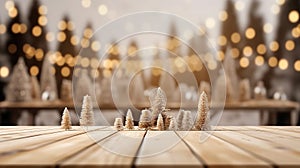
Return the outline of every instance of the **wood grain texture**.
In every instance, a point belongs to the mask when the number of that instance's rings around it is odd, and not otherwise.
[[[179,167],[203,167],[201,161],[197,159],[194,155],[181,139],[177,136],[175,132],[171,131],[148,131],[145,137],[142,145],[136,159],[135,164],[136,167],[150,168],[151,167],[172,167],[175,165]]]
[[[204,161],[205,165],[212,167],[227,167],[225,166],[232,167],[270,167],[268,163],[258,158],[239,148],[231,144],[213,136],[206,132],[191,131],[193,132],[178,132],[178,133],[190,147],[199,158]]]

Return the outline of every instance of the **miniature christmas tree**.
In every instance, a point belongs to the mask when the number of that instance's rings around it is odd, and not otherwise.
[[[157,128],[159,131],[163,131],[164,129],[164,125],[163,118],[161,114],[158,115],[157,124]]]
[[[150,98],[152,114],[151,122],[152,126],[155,126],[158,118],[159,113],[160,114],[164,111],[166,104],[166,98],[164,93],[162,89],[159,86],[159,88],[154,90],[152,96],[150,96]]]
[[[239,89],[240,91],[239,90],[240,97],[240,101],[246,101],[251,99],[251,94],[250,83],[249,79],[243,79],[240,83]]]
[[[62,81],[61,94],[61,100],[68,102],[68,101],[72,101],[72,84],[70,80],[65,79]]]
[[[142,129],[149,129],[147,128],[151,127],[151,111],[146,109],[141,111],[143,112],[142,113],[140,117],[139,124],[139,128]]]
[[[125,129],[129,129],[130,130],[134,129],[134,125],[132,113],[130,109],[128,109],[126,117]]]
[[[123,130],[123,123],[121,118],[115,118],[114,127],[115,129],[119,131]]]
[[[72,123],[71,125],[71,120],[70,116],[69,111],[66,106],[63,112],[61,124],[61,128],[66,130],[70,130],[71,128]]]
[[[81,113],[80,120],[80,125],[83,126],[93,126],[95,124],[94,117],[92,101],[90,96],[89,95],[85,95],[87,96],[84,96],[83,101]]]
[[[27,72],[27,68],[24,62],[24,60],[23,58],[19,58],[18,62],[14,67],[13,72],[6,91],[6,99],[9,101],[29,101],[32,99],[31,96],[32,92],[31,91],[31,83],[30,78]]]
[[[183,128],[182,129],[183,124],[184,110],[179,110],[179,112],[176,119],[177,127],[178,130],[182,130]]]
[[[165,117],[163,114],[165,113],[162,113],[163,120],[164,122],[164,130],[167,130],[169,127],[171,121],[173,117],[174,116],[169,115],[165,115]]]
[[[41,98],[41,92],[39,84],[36,76],[31,76],[32,92],[32,99],[36,100],[40,100]]]
[[[211,87],[210,83],[209,83],[205,81],[201,81],[200,84],[200,88],[199,89],[200,93],[199,91],[200,95],[203,91],[207,94],[209,102],[211,99]]]
[[[173,131],[177,130],[176,125],[176,120],[173,118],[171,118],[170,124],[168,130]]]
[[[184,111],[184,114],[182,122],[182,128],[184,131],[188,131],[193,128],[193,122],[191,114],[191,111]]]
[[[202,92],[200,96],[198,107],[197,116],[195,127],[198,130],[209,130],[210,128],[209,123],[210,115],[209,117],[209,112],[208,101],[207,96],[205,92]]]
[[[57,99],[57,90],[56,79],[52,71],[55,69],[50,61],[50,55],[47,55],[44,60],[42,68],[41,76],[41,80],[40,82],[42,94],[47,94],[51,95],[51,97],[42,99],[45,100],[53,100]]]

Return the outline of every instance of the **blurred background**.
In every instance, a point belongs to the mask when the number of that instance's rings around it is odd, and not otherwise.
[[[226,90],[226,103],[230,108],[224,110],[220,125],[292,125],[290,112],[298,110],[297,106],[300,99],[300,15],[300,0],[232,0],[220,1],[216,0],[206,1],[179,0],[153,1],[123,1],[69,0],[57,1],[35,0],[2,0],[0,4],[0,113],[1,125],[57,125],[60,120],[61,111],[64,106],[73,107],[73,96],[80,97],[94,92],[96,96],[94,102],[98,104],[109,122],[123,113],[116,112],[111,89],[113,76],[117,68],[116,81],[112,84],[125,92],[119,96],[129,93],[129,97],[119,97],[122,102],[121,106],[125,108],[130,107],[130,102],[135,107],[139,109],[146,107],[143,103],[149,102],[147,96],[152,88],[160,86],[166,93],[170,107],[180,108],[181,103],[192,106],[197,104],[200,91],[206,91],[210,95],[212,87]],[[125,31],[133,31],[136,25],[130,22],[123,27],[116,27],[111,30],[111,44],[103,44],[99,42],[100,36],[94,33],[100,27],[122,16],[143,11],[156,11],[172,13],[190,21],[199,28],[199,34],[194,34],[187,30],[181,30],[180,26],[171,20],[163,25],[164,29],[172,34],[181,34],[187,39],[189,44],[184,43],[172,35],[153,38],[154,35],[140,35],[119,41],[114,34],[120,30]],[[254,103],[264,100],[294,101],[291,107],[268,115],[267,121],[262,123],[263,115],[268,113],[262,113],[262,109],[275,105],[272,101],[258,106]],[[227,87],[223,88],[222,81],[216,86],[211,86],[208,70],[218,73],[221,63],[224,67]],[[133,71],[150,62],[157,64],[164,64],[168,71],[158,68],[151,68],[141,71],[130,78]],[[240,103],[251,101],[254,107],[249,110],[236,108]],[[107,56],[99,63],[100,51],[107,49]],[[194,50],[190,48],[189,43],[198,46],[201,52],[196,54]],[[72,96],[72,78],[74,74],[77,83]],[[79,123],[76,114],[72,113],[73,124]],[[127,63],[121,66],[121,61],[124,57],[128,57]],[[148,47],[147,52],[142,52],[138,49]],[[293,115],[295,122],[299,124],[297,115]],[[96,83],[94,90],[85,89],[92,88],[92,82]],[[204,59],[200,59],[197,54],[201,54]],[[81,69],[73,68],[77,64]],[[137,111],[135,121],[139,119]],[[145,27],[152,26],[146,23]]]

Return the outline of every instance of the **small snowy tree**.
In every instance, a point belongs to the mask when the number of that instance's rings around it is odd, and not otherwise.
[[[80,125],[83,126],[93,126],[95,123],[94,118],[93,107],[92,103],[91,98],[89,95],[85,95],[87,96],[84,96],[83,101],[81,113],[80,120]]]
[[[252,99],[251,98],[251,94],[250,83],[249,79],[244,79],[240,81],[239,87],[240,101],[244,101]]]
[[[179,110],[179,112],[176,119],[177,127],[178,130],[182,130],[182,123],[183,125],[182,121],[183,123],[184,110]]]
[[[41,98],[41,92],[39,83],[36,76],[31,76],[31,80],[32,92],[32,99],[35,100],[40,100]]]
[[[170,115],[166,115],[165,117],[162,115],[163,118],[164,120],[163,121],[164,121],[164,128],[166,130],[168,129],[172,118],[174,117]],[[163,113],[162,113],[163,114]]]
[[[159,131],[163,131],[164,129],[164,123],[163,118],[161,114],[158,115],[157,124],[157,128]]]
[[[210,130],[209,121],[210,119],[208,103],[208,99],[207,96],[205,92],[202,92],[200,96],[199,102],[198,105],[197,117],[195,127],[198,130]]]
[[[176,125],[176,120],[173,118],[171,118],[170,124],[168,130],[173,131],[177,130]]]
[[[184,131],[188,131],[193,128],[193,122],[191,114],[191,111],[184,111],[183,121],[182,123],[182,127]]]
[[[155,126],[157,123],[158,115],[162,113],[160,112],[163,112],[166,106],[166,97],[164,92],[160,87],[155,90],[154,89],[154,94],[151,95],[150,98],[152,114],[151,122],[152,126]]]
[[[71,124],[72,126],[71,121],[71,120],[69,112],[67,108],[66,106],[63,112],[61,124],[61,128],[66,130],[70,130],[71,128]]]
[[[20,101],[29,101],[32,99],[31,94],[32,94],[31,89],[31,82],[29,74],[27,72],[27,68],[24,62],[24,59],[20,57],[17,63],[14,67],[6,92],[6,99],[9,101],[19,102]]]
[[[121,118],[115,118],[114,127],[116,130],[120,131],[124,129],[123,127],[123,123]]]
[[[134,123],[132,113],[130,109],[128,109],[126,116],[125,129],[129,129],[130,130],[134,129]]]
[[[143,110],[142,109],[142,113],[140,117],[139,124],[139,128],[143,129],[147,129],[147,128],[151,127],[151,111],[147,109]]]

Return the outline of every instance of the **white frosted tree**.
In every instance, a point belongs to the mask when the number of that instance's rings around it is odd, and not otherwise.
[[[159,87],[156,89],[154,89],[152,95],[150,97],[151,106],[152,114],[151,122],[152,126],[155,126],[157,123],[158,115],[165,110],[166,104],[166,97],[164,91]]]
[[[210,124],[209,126],[210,117],[209,113],[208,100],[207,96],[205,92],[202,92],[199,99],[197,114],[196,122],[195,127],[198,130],[210,130]]]
[[[244,79],[240,81],[239,87],[240,101],[246,101],[251,99],[251,92],[250,83],[249,79]]]
[[[41,78],[40,82],[41,90],[42,94],[48,94],[50,95],[49,99],[52,100],[54,100],[58,98],[57,86],[56,81],[55,75],[53,74],[52,70],[54,70],[53,64],[50,61],[50,55],[47,55],[44,60],[43,63],[41,74]],[[45,97],[44,100],[46,99]],[[42,96],[43,98],[43,95]]]
[[[6,92],[6,99],[9,101],[19,102],[22,101],[28,101],[32,100],[31,81],[29,74],[27,72],[27,68],[24,62],[24,59],[20,57],[16,65],[14,66],[10,81],[9,80],[8,86]]]
[[[168,130],[173,131],[177,130],[176,121],[174,118],[171,118],[170,124]]]
[[[41,98],[41,91],[39,83],[36,76],[31,76],[31,80],[32,92],[32,99],[35,100],[40,100]]]
[[[207,95],[209,101],[211,99],[210,95],[211,97],[211,87],[210,83],[205,81],[201,81],[200,84],[199,92],[200,91],[199,93],[202,93],[204,91]]]
[[[164,123],[163,118],[161,114],[158,115],[157,124],[157,128],[159,131],[163,131],[164,129]]]
[[[93,107],[91,97],[89,95],[85,95],[87,96],[84,96],[83,101],[81,113],[80,120],[80,125],[83,126],[94,126],[95,123],[94,118]]]
[[[61,128],[66,130],[70,130],[72,128],[71,125],[72,125],[70,116],[69,111],[66,106],[63,112],[61,124]]]
[[[191,111],[184,111],[183,121],[182,124],[182,128],[184,131],[188,131],[193,128],[193,122],[191,114]]]
[[[115,118],[114,127],[116,130],[120,131],[124,129],[122,119],[120,118]]]
[[[147,129],[147,128],[151,127],[151,111],[147,109],[143,110],[142,109],[142,113],[140,117],[139,124],[139,128],[143,129]]]
[[[134,129],[134,123],[132,113],[130,109],[128,109],[126,116],[125,129],[131,130]]]
[[[178,130],[182,130],[183,128],[182,129],[183,124],[184,110],[179,110],[179,112],[176,119],[177,127]]]

